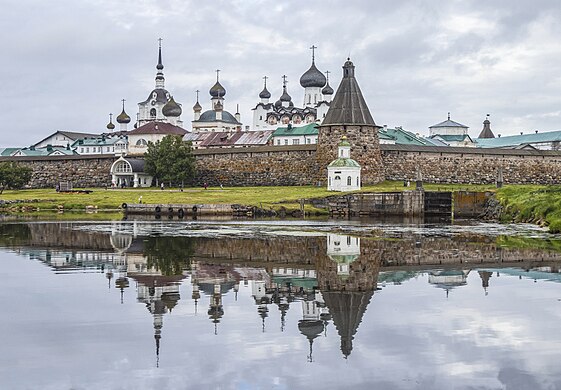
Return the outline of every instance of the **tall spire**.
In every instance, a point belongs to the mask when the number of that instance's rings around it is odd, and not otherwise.
[[[354,75],[355,67],[349,57],[343,66],[343,77],[329,109],[321,125],[346,124],[376,125],[363,96]]]
[[[483,123],[483,128],[481,132],[478,137],[479,138],[495,138],[495,136],[492,131],[490,125],[489,116],[491,115],[487,114],[486,117],[486,118]]]
[[[312,63],[316,62],[315,61],[315,49],[318,47],[314,45],[313,44],[310,48],[312,51]]]
[[[156,83],[156,88],[164,88],[164,81],[165,81],[163,73],[164,65],[163,67],[161,49],[162,38],[157,39],[159,43],[158,56],[158,63],[156,67],[157,71],[156,78],[155,77]]]

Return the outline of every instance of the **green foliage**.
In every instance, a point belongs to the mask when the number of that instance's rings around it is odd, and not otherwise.
[[[32,170],[31,168],[21,165],[15,162],[2,162],[0,165],[0,194],[5,188],[16,189],[21,189],[31,180]]]
[[[505,221],[537,223],[543,225],[548,226],[551,233],[557,233],[561,232],[561,186],[548,186],[528,185],[524,186],[518,185],[511,185],[503,188],[497,191],[497,197],[504,209],[502,220]]]
[[[145,154],[145,168],[146,172],[153,176],[161,182],[169,183],[169,185],[181,185],[185,182],[191,181],[195,174],[195,160],[192,154],[191,144],[182,141],[181,136],[168,135],[161,140],[155,143],[149,142],[147,151]]]
[[[149,237],[144,240],[144,254],[147,258],[148,262],[148,267],[153,267],[160,271],[165,276],[181,275],[184,270],[190,269],[191,263],[191,258],[194,252],[194,240],[189,237],[167,237],[159,236],[157,237]]]

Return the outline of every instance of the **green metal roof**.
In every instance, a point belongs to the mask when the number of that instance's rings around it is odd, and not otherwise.
[[[540,143],[557,142],[561,142],[561,131],[553,131],[549,132],[542,132],[500,137],[496,138],[479,138],[475,139],[477,147],[488,148],[512,147],[527,144]]]
[[[82,146],[108,146],[113,145],[122,138],[116,137],[104,138],[100,137],[98,138],[84,138],[76,140],[71,146],[72,148]]]
[[[411,132],[404,130],[398,127],[396,128],[379,129],[378,135],[379,133],[379,138],[388,139],[394,139],[396,144],[409,145],[427,145],[427,142],[420,137]]]
[[[22,148],[5,148],[1,151],[0,155],[3,156],[9,156],[13,153],[21,149]]]
[[[355,160],[348,158],[338,158],[330,163],[327,167],[353,167],[360,168],[360,166]]]
[[[280,127],[276,129],[273,133],[273,137],[286,136],[295,136],[314,135],[318,135],[317,123],[311,123],[304,126],[296,127],[292,126],[286,127]]]

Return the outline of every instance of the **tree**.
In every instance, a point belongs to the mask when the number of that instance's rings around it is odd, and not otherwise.
[[[145,171],[160,181],[181,186],[184,182],[191,180],[195,174],[195,160],[192,154],[191,143],[184,142],[180,136],[168,135],[161,140],[155,143],[149,142],[147,151],[145,154]]]
[[[28,167],[19,164],[15,162],[2,162],[0,165],[0,195],[5,188],[16,189],[20,189],[24,187],[31,179],[32,173],[32,169]]]

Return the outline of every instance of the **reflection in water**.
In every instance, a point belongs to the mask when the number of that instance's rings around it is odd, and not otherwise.
[[[164,335],[164,319],[175,310],[185,313],[184,307],[193,307],[195,318],[206,309],[205,321],[213,327],[209,334],[220,337],[226,319],[237,316],[245,301],[237,299],[241,288],[247,288],[254,309],[252,317],[244,318],[245,324],[258,323],[262,334],[272,333],[271,314],[278,313],[278,328],[283,335],[287,329],[296,329],[308,346],[305,359],[311,363],[316,361],[313,348],[336,336],[341,357],[348,360],[356,346],[356,338],[368,308],[377,292],[425,277],[428,285],[444,290],[448,299],[456,288],[466,289],[476,276],[486,296],[500,274],[522,278],[561,282],[558,264],[561,260],[559,252],[518,248],[502,248],[490,239],[475,239],[471,237],[443,238],[405,235],[398,237],[365,238],[337,233],[305,236],[216,237],[201,234],[196,237],[157,235],[140,234],[136,223],[112,223],[110,231],[101,232],[94,229],[80,229],[78,224],[28,224],[0,225],[1,243],[15,252],[46,264],[57,274],[82,273],[102,273],[118,291],[120,303],[125,304],[125,291],[135,288],[137,302],[143,304],[152,317],[156,365],[159,367]],[[182,299],[182,288],[190,291]],[[327,332],[331,325],[337,332]]]

